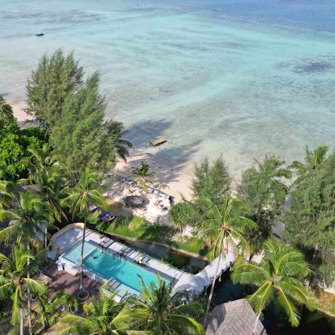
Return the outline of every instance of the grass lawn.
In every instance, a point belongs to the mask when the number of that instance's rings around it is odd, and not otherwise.
[[[335,317],[335,296],[320,289],[311,289],[310,291],[316,303],[316,307],[331,314]]]
[[[185,237],[177,239],[174,238],[177,232],[177,229],[171,226],[165,226],[148,223],[144,218],[133,216],[122,208],[122,204],[119,203],[110,199],[106,199],[109,207],[107,210],[119,217],[110,224],[102,222],[96,224],[95,227],[100,230],[125,237],[148,241],[161,243],[179,249],[206,257],[210,256],[204,242],[195,240],[188,237]]]

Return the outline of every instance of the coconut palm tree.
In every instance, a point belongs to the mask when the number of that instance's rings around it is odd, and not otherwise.
[[[144,191],[146,192],[146,183],[151,183],[152,185],[152,181],[151,179],[155,174],[155,172],[150,172],[151,168],[147,161],[142,161],[138,168],[134,169],[131,174],[134,176],[136,181],[142,185]]]
[[[35,320],[44,327],[45,330],[56,324],[58,320],[62,315],[64,310],[69,310],[72,305],[76,311],[78,307],[78,303],[76,298],[66,294],[62,291],[58,291],[53,299],[51,299],[47,290],[43,295],[38,296],[36,300],[38,304],[37,308],[34,311]]]
[[[158,335],[181,335],[188,334],[203,335],[203,326],[192,317],[200,315],[203,310],[202,305],[198,302],[191,302],[187,292],[179,292],[172,294],[172,285],[166,283],[157,273],[158,287],[152,282],[149,288],[139,276],[143,288],[141,292],[142,301],[135,299],[131,299],[133,304],[131,309],[130,314],[138,328],[148,331],[153,334]]]
[[[66,196],[62,201],[62,205],[66,205],[69,207],[72,214],[72,218],[76,217],[84,217],[84,226],[82,240],[81,256],[80,265],[80,291],[83,292],[83,257],[84,247],[86,228],[87,218],[89,214],[89,207],[91,203],[95,204],[99,206],[104,209],[108,208],[106,202],[101,192],[101,188],[99,185],[99,181],[97,173],[93,172],[88,167],[80,176],[78,182],[74,188],[68,188],[63,190]]]
[[[11,123],[17,122],[16,121],[12,109],[10,105],[6,103],[5,99],[0,95],[0,130],[4,128]]]
[[[29,287],[32,293],[38,295],[43,293],[45,289],[42,283],[29,277],[28,274],[36,271],[38,258],[34,257],[29,251],[21,249],[16,242],[12,247],[11,257],[6,256],[0,252],[0,262],[1,266],[0,271],[0,296],[10,296],[12,300],[12,317],[11,321],[14,326],[20,319],[20,335],[23,335],[23,331],[25,314],[24,310],[25,304],[25,296],[27,288]],[[30,260],[30,264],[28,264],[28,259]]]
[[[61,222],[63,217],[67,221],[67,216],[61,205],[62,190],[66,186],[67,180],[58,170],[52,167],[46,167],[36,170],[31,170],[29,178],[25,179],[20,179],[18,183],[23,184],[38,184],[38,189],[36,192],[41,195],[45,202],[49,204],[50,211],[52,215],[56,221]]]
[[[15,199],[14,194],[9,191],[9,188],[13,188],[13,184],[9,182],[4,180],[0,180],[0,208],[4,209],[8,209]]]
[[[129,155],[129,153],[127,147],[132,149],[132,143],[122,138],[126,133],[126,132],[122,123],[111,120],[104,123],[104,128],[105,132],[102,141],[104,142],[108,142],[113,145],[111,146],[107,146],[113,148],[114,153],[126,161],[126,159]]]
[[[215,273],[212,283],[205,315],[204,322],[205,328],[207,323],[208,314],[214,291],[215,282],[218,275],[219,265],[221,260],[222,254],[234,253],[238,257],[242,257],[241,252],[249,252],[250,254],[251,249],[248,242],[244,236],[251,228],[257,229],[257,224],[251,220],[244,216],[249,210],[241,199],[237,199],[231,198],[228,194],[224,194],[221,205],[217,205],[207,198],[202,201],[207,208],[206,218],[200,225],[197,237],[200,239],[207,239],[211,244],[211,258],[214,259],[218,256]]]
[[[291,164],[290,168],[295,169],[297,173],[298,177],[295,181],[293,185],[299,184],[302,180],[310,176],[314,177],[327,159],[327,153],[329,149],[326,145],[322,145],[318,147],[313,151],[309,150],[308,146],[305,147],[305,155],[304,162],[295,161]]]
[[[129,312],[124,302],[117,303],[114,300],[117,291],[109,297],[100,292],[99,299],[93,296],[92,301],[89,305],[84,304],[83,309],[84,307],[85,316],[81,316],[68,313],[59,319],[59,322],[55,330],[57,335],[76,334],[86,335],[96,334],[105,335],[114,334],[118,335],[129,334],[134,335],[139,334],[145,334],[145,332],[135,331],[130,331],[130,322]]]
[[[278,306],[286,313],[292,326],[298,326],[300,318],[296,304],[300,305],[303,304],[308,308],[312,310],[313,304],[303,283],[303,279],[311,272],[301,253],[296,251],[277,240],[273,239],[264,243],[264,250],[265,254],[260,264],[251,262],[247,263],[239,262],[234,265],[233,269],[232,278],[233,282],[250,285],[259,287],[256,291],[247,298],[257,315],[253,333],[255,333],[256,327],[263,310],[269,305],[272,300],[276,301]]]
[[[0,209],[0,220],[7,218],[11,220],[9,226],[1,230],[0,231],[0,241],[14,241],[19,238],[21,242],[25,244],[28,251],[31,250],[33,245],[40,244],[41,240],[38,236],[39,233],[44,234],[48,226],[52,226],[52,218],[49,207],[38,195],[30,191],[26,192],[20,192],[19,196],[12,209]],[[30,334],[32,334],[31,313],[31,307],[30,286],[27,287],[28,305],[28,321]],[[30,278],[30,271],[27,272],[27,277]],[[28,256],[27,262],[29,266],[30,259]]]

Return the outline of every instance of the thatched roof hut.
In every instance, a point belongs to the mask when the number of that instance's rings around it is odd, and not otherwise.
[[[253,335],[253,330],[255,322],[257,317],[248,302],[244,298],[239,300],[233,301],[224,304],[218,305],[210,312],[208,322],[208,326],[205,335]],[[260,320],[258,320],[256,331],[255,335],[266,335],[266,331]]]

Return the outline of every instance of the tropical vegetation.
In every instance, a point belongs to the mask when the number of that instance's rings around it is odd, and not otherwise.
[[[257,317],[253,331],[255,332],[258,319],[262,314],[263,310],[273,301],[275,301],[277,308],[284,311],[292,325],[298,327],[300,318],[299,311],[296,305],[303,305],[312,310],[313,305],[303,280],[306,279],[310,271],[309,267],[305,261],[303,255],[276,239],[272,239],[264,243],[264,256],[259,264],[252,262],[247,263],[242,261],[237,262],[234,266],[232,276],[233,281],[257,287],[256,291],[247,298],[256,313]]]

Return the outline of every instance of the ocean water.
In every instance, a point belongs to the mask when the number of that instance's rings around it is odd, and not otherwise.
[[[313,147],[324,143],[332,147],[335,127],[335,105],[334,101],[335,83],[335,2],[328,0],[215,0],[156,1],[80,0],[16,0],[10,1],[0,0],[0,92],[9,102],[18,103],[24,99],[26,79],[44,52],[52,52],[58,48],[74,52],[89,73],[96,70],[100,71],[102,89],[109,103],[106,117],[111,117],[123,122],[129,131],[128,135],[137,149],[150,152],[156,160],[174,167],[175,171],[191,168],[203,156],[215,157],[222,154],[234,176],[238,177],[252,162],[253,158],[262,158],[265,153],[276,153],[288,162],[303,157],[305,144]],[[169,142],[158,148],[149,148],[149,141],[159,136],[167,138]],[[33,35],[41,32],[46,35],[39,38]]]

